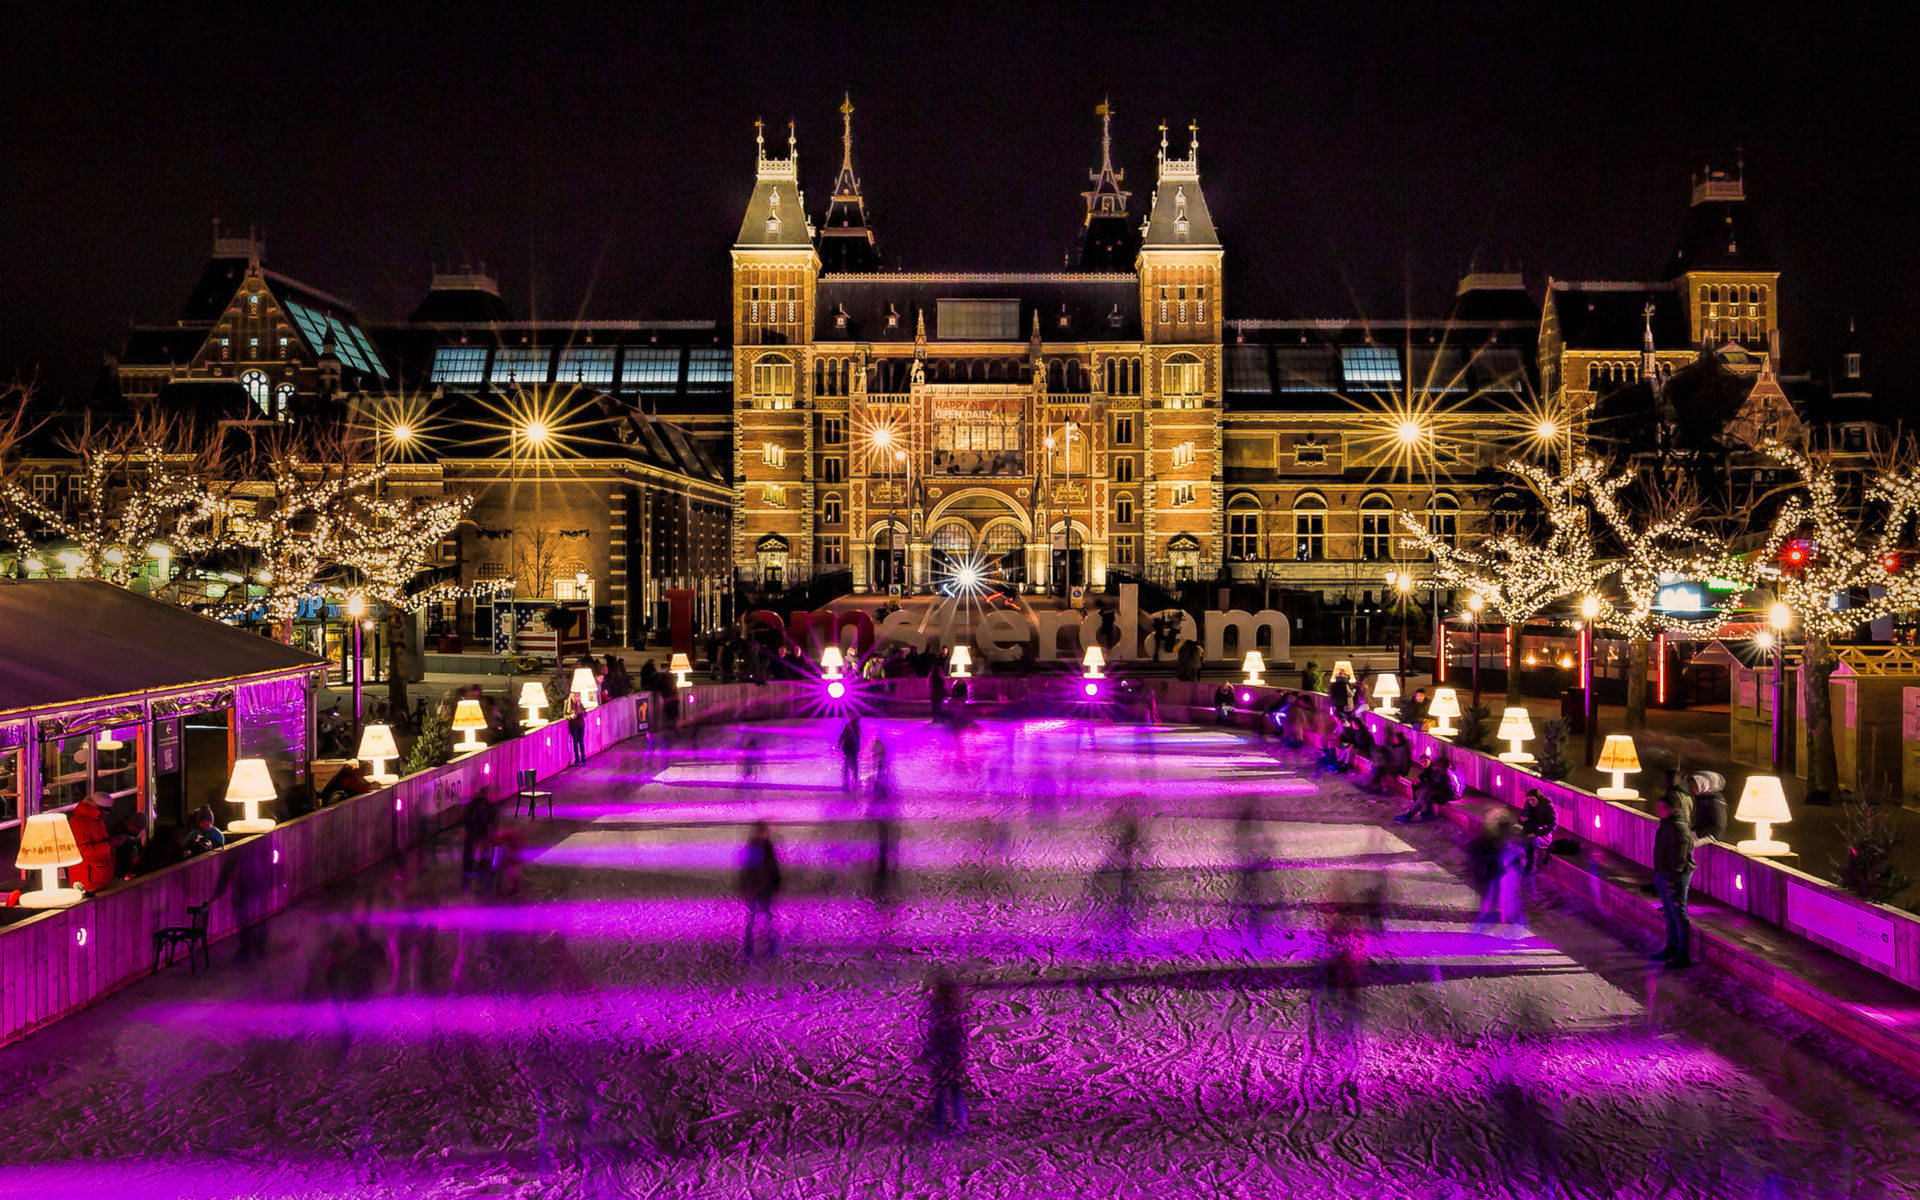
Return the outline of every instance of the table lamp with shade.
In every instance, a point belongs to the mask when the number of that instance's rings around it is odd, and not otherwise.
[[[1247,652],[1243,661],[1243,670],[1245,674],[1245,683],[1250,686],[1263,686],[1264,682],[1262,675],[1267,668],[1261,651],[1254,649]]]
[[[1597,789],[1596,795],[1603,799],[1618,801],[1636,801],[1642,798],[1637,791],[1625,786],[1624,776],[1642,770],[1635,744],[1629,734],[1608,734],[1605,739],[1596,767],[1600,772],[1612,774],[1613,785]]]
[[[964,644],[956,644],[953,648],[949,657],[948,666],[948,672],[951,678],[970,678],[971,655],[969,647]]]
[[[844,655],[838,645],[828,645],[822,652],[820,662],[824,679],[835,680],[842,678],[845,667]]]
[[[59,887],[58,871],[79,864],[82,859],[67,816],[63,811],[30,815],[22,827],[20,842],[15,865],[22,870],[37,869],[41,872],[40,888],[22,892],[18,902],[21,908],[45,909],[69,906],[84,898],[80,889]]]
[[[1457,736],[1457,731],[1451,722],[1462,715],[1455,689],[1443,686],[1435,689],[1427,708],[1427,715],[1435,720],[1436,726],[1433,732],[1435,736],[1448,739]]]
[[[599,682],[592,668],[585,666],[575,667],[571,678],[570,692],[580,697],[582,708],[589,711],[599,706]]]
[[[1772,838],[1772,825],[1790,822],[1791,817],[1780,778],[1768,775],[1754,775],[1747,778],[1733,819],[1755,824],[1757,837],[1737,842],[1736,849],[1746,854],[1758,856],[1777,856],[1792,853],[1787,843]]]
[[[478,739],[478,732],[487,728],[487,722],[478,699],[467,698],[459,701],[451,724],[453,729],[462,733],[462,740],[453,747],[455,752],[462,755],[474,753],[486,748],[484,743]]]
[[[1351,680],[1356,676],[1352,662],[1348,660],[1337,660],[1333,667],[1331,678],[1338,678],[1343,676]]]
[[[239,758],[234,764],[225,795],[227,803],[243,806],[244,817],[230,822],[226,827],[228,834],[241,835],[265,833],[276,827],[276,820],[260,816],[259,805],[278,799],[265,759],[256,757]]]
[[[671,656],[668,670],[676,676],[676,687],[683,689],[691,687],[690,677],[693,669],[688,653],[683,652],[677,652]]]
[[[1389,672],[1383,672],[1376,677],[1372,694],[1379,702],[1376,712],[1383,717],[1394,717],[1397,713],[1397,707],[1394,702],[1401,696],[1401,688],[1396,674]]]
[[[372,772],[367,777],[370,782],[381,785],[398,782],[398,776],[387,771],[384,764],[400,756],[390,725],[378,723],[367,725],[363,731],[356,757],[372,764]]]
[[[550,722],[540,714],[549,702],[545,685],[537,680],[528,680],[522,686],[519,703],[527,715],[522,724],[529,729],[541,727]]]
[[[110,728],[103,728],[97,734],[95,744],[99,750],[110,751],[122,749],[125,744],[114,736],[114,731]]]
[[[1528,709],[1521,706],[1508,706],[1504,710],[1497,734],[1497,739],[1509,742],[1511,749],[1498,755],[1500,761],[1512,764],[1534,763],[1534,756],[1521,748],[1521,743],[1535,736]]]
[[[1099,645],[1092,645],[1087,648],[1083,657],[1084,677],[1089,680],[1104,679],[1105,656]]]

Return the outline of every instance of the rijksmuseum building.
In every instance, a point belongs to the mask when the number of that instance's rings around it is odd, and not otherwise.
[[[1213,223],[1195,130],[1175,149],[1164,132],[1142,205],[1114,164],[1103,113],[1099,159],[1078,202],[1061,195],[1061,232],[1078,231],[1063,270],[928,274],[890,270],[854,162],[851,106],[844,106],[839,166],[825,207],[808,206],[792,130],[783,156],[770,156],[761,134],[731,260],[731,301],[724,319],[530,321],[516,317],[483,271],[441,275],[406,321],[367,321],[348,303],[266,268],[258,240],[222,238],[180,317],[135,331],[108,373],[119,395],[271,423],[350,404],[378,423],[437,433],[399,454],[416,489],[476,492],[475,524],[444,550],[444,570],[469,585],[512,576],[519,594],[590,594],[609,637],[628,643],[665,623],[666,588],[693,589],[703,626],[782,595],[930,591],[961,567],[1037,592],[1135,579],[1170,589],[1234,582],[1354,611],[1385,597],[1385,573],[1422,557],[1395,514],[1420,511],[1439,536],[1472,539],[1487,525],[1497,464],[1512,456],[1558,454],[1584,437],[1609,396],[1637,396],[1669,425],[1692,418],[1668,399],[1692,375],[1711,374],[1747,420],[1854,440],[1870,412],[1857,353],[1821,376],[1781,372],[1778,280],[1736,168],[1697,175],[1667,264],[1626,281],[1547,281],[1537,294],[1516,274],[1470,273],[1428,319],[1265,319],[1234,311],[1227,274],[1232,232]],[[484,597],[441,615],[484,635]],[[1249,164],[1229,161],[1222,176],[1246,178]]]

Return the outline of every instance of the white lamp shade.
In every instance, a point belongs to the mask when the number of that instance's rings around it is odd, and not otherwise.
[[[821,666],[824,674],[830,678],[838,676],[844,669],[844,656],[838,646],[830,645],[823,650],[821,657]]]
[[[98,732],[95,743],[97,749],[110,751],[123,748],[124,744],[115,737],[112,729],[103,729]]]
[[[1437,720],[1457,718],[1462,714],[1455,689],[1448,687],[1439,687],[1435,691],[1429,703],[1427,711],[1429,715]]]
[[[478,699],[466,698],[458,702],[451,726],[454,730],[483,730],[488,726]]]
[[[1083,657],[1083,666],[1090,672],[1097,672],[1104,668],[1105,664],[1104,653],[1098,645],[1094,645],[1087,648]]]
[[[1608,734],[1605,739],[1596,769],[1602,772],[1627,774],[1639,772],[1642,768],[1635,745],[1631,737],[1625,734]]]
[[[1338,660],[1334,665],[1332,673],[1334,677],[1345,676],[1350,679],[1354,677],[1354,668],[1350,660]]]
[[[536,680],[524,682],[518,704],[532,712],[546,706],[549,702],[544,684]]]
[[[683,652],[673,654],[670,661],[669,671],[676,674],[690,674],[693,668],[688,655]]]
[[[266,762],[261,758],[240,758],[235,762],[226,792],[225,798],[229,803],[268,802],[275,800],[277,796]],[[477,713],[477,702],[462,702],[474,704]]]
[[[949,659],[949,670],[957,670],[971,666],[971,656],[969,647],[963,644],[956,644],[952,649]]]
[[[1243,663],[1243,671],[1250,674],[1258,674],[1266,670],[1263,654],[1257,650],[1251,650],[1246,653]]]
[[[1755,775],[1747,778],[1733,819],[1744,822],[1766,822],[1770,824],[1788,823],[1791,818],[1781,781],[1777,776]]]
[[[396,758],[399,754],[391,728],[385,724],[369,724],[363,731],[357,754],[358,759],[373,761]]]
[[[1396,675],[1389,672],[1384,672],[1377,676],[1373,690],[1373,694],[1376,699],[1386,700],[1399,698],[1402,694],[1400,685]]]
[[[35,814],[28,817],[23,828],[15,865],[22,869],[45,868],[56,869],[76,865],[82,861],[67,815],[61,812]]]
[[[1534,737],[1534,730],[1531,723],[1529,710],[1519,706],[1509,706],[1504,711],[1497,735],[1499,739],[1508,741],[1529,740]]]
[[[589,699],[598,698],[599,685],[592,668],[582,666],[575,669],[571,678],[570,691]]]

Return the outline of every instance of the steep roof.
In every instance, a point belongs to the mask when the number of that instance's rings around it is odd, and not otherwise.
[[[769,159],[765,153],[763,131],[756,121],[757,158],[755,186],[745,212],[735,244],[737,248],[810,248],[813,243],[813,232],[805,211],[804,198],[799,189],[797,139],[789,126],[789,156],[784,159]]]
[[[1646,326],[1646,307],[1650,302],[1654,308],[1652,323],[1656,349],[1679,349],[1691,347],[1690,325],[1684,298],[1669,283],[1552,281],[1550,291],[1562,341],[1570,349],[1640,350]]]
[[[511,315],[500,294],[497,283],[484,272],[464,271],[457,273],[435,273],[428,291],[409,319],[415,323],[489,323],[511,320]]]
[[[103,582],[84,580],[0,580],[0,658],[8,667],[0,676],[0,714],[51,705],[308,669],[325,664],[323,658]]]
[[[1710,170],[1695,180],[1692,204],[1683,222],[1679,243],[1668,265],[1666,277],[1671,279],[1689,271],[1718,270],[1741,271],[1773,271],[1775,263],[1763,242],[1745,195],[1742,173],[1737,168],[1733,171]]]
[[[1190,126],[1190,143],[1187,157],[1182,161],[1168,158],[1165,127],[1163,125],[1158,178],[1152,206],[1144,230],[1144,248],[1219,248],[1218,237],[1200,186],[1197,158],[1197,126]]]

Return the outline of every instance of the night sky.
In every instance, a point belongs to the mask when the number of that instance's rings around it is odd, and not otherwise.
[[[9,151],[0,184],[0,373],[38,373],[50,390],[82,396],[129,324],[171,321],[208,252],[213,218],[265,230],[269,266],[353,302],[370,321],[404,318],[426,287],[431,266],[484,260],[522,316],[697,319],[722,315],[728,249],[751,185],[754,117],[784,144],[786,119],[798,121],[808,210],[819,219],[839,157],[838,101],[853,93],[857,164],[886,261],[904,269],[1055,269],[1075,233],[1087,169],[1098,164],[1097,102],[1112,96],[1117,157],[1140,206],[1149,190],[1157,123],[1200,122],[1202,183],[1228,252],[1229,315],[1280,317],[1441,311],[1466,264],[1518,265],[1537,295],[1546,278],[1651,278],[1665,266],[1702,156],[1745,147],[1749,195],[1781,267],[1787,368],[1824,370],[1856,313],[1876,390],[1905,409],[1920,381],[1920,359],[1899,344],[1920,322],[1914,207],[1920,176],[1908,71],[1914,18],[1835,4],[1771,12],[1753,4],[1563,12],[1554,4],[1448,6],[1444,16],[1386,5],[1114,4],[989,20],[1008,5],[888,21],[877,14],[918,8],[768,6],[772,13],[579,5],[269,5],[13,7],[0,41],[0,94]]]

